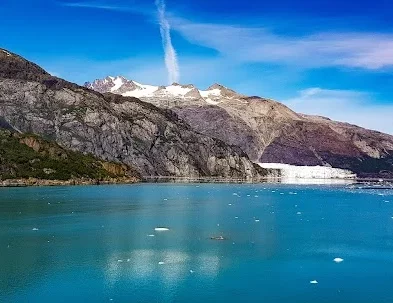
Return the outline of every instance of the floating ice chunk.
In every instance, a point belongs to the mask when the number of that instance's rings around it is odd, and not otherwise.
[[[162,262],[162,261],[157,264],[162,265],[166,264],[164,263],[166,262]]]
[[[229,202],[228,206],[232,206],[231,202],[230,204]]]
[[[155,235],[153,234],[149,234],[148,237],[155,237]]]
[[[163,227],[157,227],[156,226],[155,231],[169,231],[169,228]]]
[[[236,216],[235,219],[238,219],[240,217]]]
[[[301,215],[302,213],[301,212],[297,212],[297,215]]]
[[[121,263],[124,261],[120,259],[119,258],[118,262]]]
[[[260,222],[260,220],[259,219],[255,219],[255,222]]]
[[[40,229],[36,228],[31,229],[34,231],[38,231]]]
[[[130,262],[131,260],[132,259],[127,259],[127,262]]]
[[[318,284],[318,281],[317,280],[314,280],[310,281],[310,284]]]
[[[192,274],[195,272],[192,270],[188,271]]]
[[[344,261],[344,259],[340,258],[335,258],[333,261],[337,263],[340,263]]]
[[[215,240],[222,241],[227,239],[222,236],[215,236],[210,238],[211,240]]]

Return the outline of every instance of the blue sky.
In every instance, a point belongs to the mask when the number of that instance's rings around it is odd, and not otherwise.
[[[358,1],[319,0],[309,1],[280,0],[272,1],[234,1],[166,0],[166,16],[171,28],[171,38],[179,63],[180,83],[192,83],[201,88],[205,88],[216,82],[223,84],[245,94],[264,96],[281,101],[300,112],[323,115],[342,121],[346,121],[393,134],[393,2],[388,0]],[[143,83],[154,84],[167,84],[168,76],[165,64],[157,11],[154,1],[128,0],[57,0],[2,0],[0,11],[0,25],[3,31],[0,41],[0,46],[10,50],[38,63],[51,73],[79,84],[109,75],[122,75]]]

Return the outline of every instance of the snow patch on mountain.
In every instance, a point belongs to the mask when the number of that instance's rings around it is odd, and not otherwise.
[[[144,85],[135,81],[132,81],[132,82],[137,88],[133,90],[128,91],[122,94],[124,96],[140,98],[145,97],[152,97],[154,94],[159,88],[158,86],[148,85]]]
[[[217,105],[221,102],[215,101],[211,100],[213,99],[207,98],[204,100],[209,104],[213,105]]]
[[[203,91],[201,90],[199,91],[202,97],[205,98],[209,98],[210,96],[214,96],[218,97],[221,96],[221,90],[219,89],[212,89],[210,90]]]
[[[6,51],[1,49],[0,51],[1,51],[7,55],[7,56],[11,56],[11,54],[10,53]]]
[[[179,85],[171,85],[166,87],[166,91],[170,94],[176,96],[184,96],[192,90],[193,89],[183,87]]]
[[[117,77],[113,79],[111,78],[114,84],[115,85],[111,88],[111,92],[114,92],[121,88],[121,87],[124,83],[124,82],[123,78],[119,77]]]

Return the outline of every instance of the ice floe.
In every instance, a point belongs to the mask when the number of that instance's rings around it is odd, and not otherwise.
[[[344,259],[340,258],[335,258],[333,261],[336,263],[340,263],[344,261]]]
[[[169,231],[169,228],[163,227],[157,227],[153,230],[158,231]]]
[[[312,280],[311,279],[310,284],[318,284],[318,281],[316,280]]]

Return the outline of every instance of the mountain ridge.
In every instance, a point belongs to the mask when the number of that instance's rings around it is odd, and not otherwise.
[[[222,140],[231,145],[239,146],[254,162],[275,163],[280,163],[311,166],[320,165],[352,170],[362,177],[393,177],[393,136],[378,131],[370,130],[349,123],[334,121],[325,117],[301,114],[293,111],[283,104],[274,100],[255,96],[249,97],[218,84],[211,86],[205,92],[192,86],[198,92],[190,96],[185,86],[175,84],[166,87],[148,86],[150,91],[138,90],[130,90],[123,92],[113,89],[113,93],[131,96],[135,94],[143,101],[176,112],[179,117],[187,122],[197,132]],[[89,88],[98,90],[103,89],[90,83]]]

